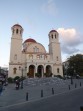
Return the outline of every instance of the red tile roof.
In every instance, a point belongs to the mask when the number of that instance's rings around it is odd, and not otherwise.
[[[58,32],[55,30],[51,30],[50,33],[53,32]]]
[[[18,26],[22,28],[22,26],[18,24],[14,24],[16,25],[13,25],[13,27]]]
[[[34,39],[30,38],[28,40],[27,38],[24,42],[24,43],[28,42],[32,42],[36,43],[36,41]]]

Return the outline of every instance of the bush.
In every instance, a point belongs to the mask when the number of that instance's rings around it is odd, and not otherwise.
[[[52,77],[53,74],[51,73],[45,73],[43,74],[47,77]]]
[[[60,75],[54,75],[54,77],[58,77],[58,78],[62,79],[64,78]]]
[[[26,79],[27,78],[23,76],[23,78],[21,75],[21,78],[18,79],[21,81]]]
[[[14,78],[14,83],[16,80],[20,80],[20,78],[21,77],[17,76]]]
[[[36,78],[37,77],[41,77],[42,75],[38,73],[35,73]]]
[[[8,79],[8,83],[13,83],[14,82],[12,77],[9,77]]]

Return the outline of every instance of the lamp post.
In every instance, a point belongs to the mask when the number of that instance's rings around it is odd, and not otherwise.
[[[20,70],[22,70],[22,74],[21,79],[22,79],[21,82],[21,89],[23,89],[23,68]]]
[[[72,79],[73,74],[71,74],[71,84],[73,84],[73,77]],[[73,66],[72,69],[70,70],[73,70]],[[73,73],[72,71],[71,73]]]
[[[19,71],[20,69],[22,74],[21,77],[21,89],[23,89],[23,67],[22,69],[19,65]]]
[[[76,72],[75,67],[75,62],[74,65],[72,67],[72,71],[71,80],[71,84],[73,84],[73,76],[74,76]]]
[[[21,89],[23,89],[23,78],[24,80],[23,76],[24,78],[23,73],[24,69],[20,67],[19,66],[19,71],[20,69],[22,74],[21,77]],[[25,67],[25,71],[26,69],[28,67]]]
[[[73,79],[71,75],[71,84],[73,84]]]

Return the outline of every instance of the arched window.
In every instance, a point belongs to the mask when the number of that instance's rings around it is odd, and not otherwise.
[[[56,59],[57,59],[58,62],[58,55]]]
[[[13,68],[13,74],[16,74],[17,68]]]
[[[53,35],[51,36],[52,38],[53,40]]]
[[[55,40],[56,38],[56,33],[55,35]]]
[[[16,33],[18,34],[18,29],[16,29]]]
[[[46,54],[45,58],[47,59],[48,57]]]
[[[40,58],[42,58],[42,55],[40,55]]]
[[[37,48],[37,52],[39,52],[39,48]]]
[[[57,68],[57,73],[59,73],[59,68]]]
[[[17,60],[17,54],[14,55],[14,60]]]
[[[35,52],[39,52],[39,47],[38,49],[36,45],[33,49],[34,51]]]
[[[29,56],[29,59],[33,59],[33,55],[31,53]]]
[[[20,33],[21,35],[21,31],[20,29]]]
[[[41,56],[37,55],[37,59],[41,58],[39,57]]]

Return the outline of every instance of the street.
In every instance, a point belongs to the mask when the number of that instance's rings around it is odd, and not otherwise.
[[[73,82],[72,86],[70,80],[64,80],[56,78],[44,78],[42,79],[26,79],[23,83],[23,89],[16,90],[15,88],[15,84],[9,84],[6,88],[5,86],[5,90],[3,90],[3,92],[0,97],[0,111],[17,111],[47,111],[53,110],[51,111],[79,111],[79,109],[83,102],[83,95],[82,97],[83,89],[83,80],[81,79],[74,79]],[[26,99],[26,95],[28,92],[28,96]],[[81,81],[81,85],[80,87],[80,83]]]
[[[60,94],[56,94],[58,95],[51,96],[47,98],[43,98],[39,100],[33,101],[28,101],[20,103],[7,106],[6,106],[2,108],[0,108],[0,111],[47,111],[45,110],[50,111],[80,111],[80,106],[82,106],[83,104],[83,88],[78,88],[80,89],[77,89],[70,91],[66,93],[67,92]]]

